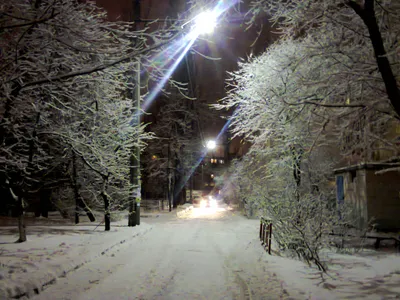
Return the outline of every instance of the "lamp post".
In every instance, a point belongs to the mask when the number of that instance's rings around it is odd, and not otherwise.
[[[136,114],[137,120],[138,132],[137,139],[136,156],[135,154],[136,160],[136,174],[135,183],[137,187],[136,189],[135,208],[136,225],[140,225],[140,213],[141,191],[141,182],[140,159],[140,121],[141,97],[140,84],[141,86],[140,77],[141,72],[140,69],[140,61],[137,61],[136,80],[136,90],[135,95],[137,107],[136,105],[137,116]]]
[[[130,174],[130,180],[131,184],[135,187],[130,196],[129,215],[128,222],[128,226],[133,226],[140,225],[140,212],[141,190],[141,182],[140,159],[140,111],[141,107],[140,102],[141,98],[140,89],[140,61],[137,61],[136,76],[135,83],[136,81],[135,91],[133,97],[136,102],[136,107],[135,124],[138,130],[137,135],[137,145],[135,148],[134,152],[131,153],[130,165],[131,169]]]
[[[135,114],[133,120],[132,125],[137,126],[137,144],[134,148],[131,153],[130,160],[130,183],[133,188],[129,196],[129,203],[128,226],[131,227],[138,225],[140,225],[140,212],[141,190],[141,181],[140,174],[141,176],[140,165],[140,111],[141,107],[140,102],[141,98],[140,85],[140,59],[136,63],[136,68],[135,72],[136,78],[134,79],[135,83],[135,89],[133,92],[132,98],[136,103]],[[141,0],[133,0],[133,12],[134,30],[137,30],[137,25],[141,15]]]

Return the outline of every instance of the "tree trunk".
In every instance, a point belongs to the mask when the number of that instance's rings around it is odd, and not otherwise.
[[[74,192],[75,206],[75,224],[79,224],[79,210],[82,209],[85,211],[90,221],[93,222],[96,220],[95,217],[90,209],[86,204],[81,196],[80,197],[77,179],[76,157],[75,152],[72,152],[72,166],[73,170],[72,175],[72,183]]]
[[[104,217],[105,227],[105,231],[110,231],[110,224],[111,220],[110,215],[110,208],[109,210],[110,202],[107,193],[106,194],[108,183],[108,176],[104,176],[103,178],[103,182],[101,195],[103,199],[104,203],[105,212]]]
[[[301,174],[301,168],[302,150],[297,148],[296,146],[292,146],[291,148],[293,159],[293,174],[296,185],[295,192],[295,198],[298,204],[299,202],[300,204],[300,194]],[[298,210],[296,218],[295,216],[296,224],[298,225],[302,225],[301,214]]]
[[[172,197],[170,187],[168,187],[168,202],[169,212],[173,211],[172,210],[172,199],[171,199]]]
[[[175,208],[175,210],[180,203],[181,191],[179,183],[180,183],[180,180],[176,180],[176,179],[174,180],[173,189],[173,208]],[[175,176],[173,177],[175,178]]]
[[[388,97],[393,108],[398,116],[400,116],[400,92],[397,86],[397,83],[387,56],[382,37],[375,14],[374,4],[375,0],[364,0],[364,7],[362,7],[357,3],[353,1],[348,1],[347,3],[363,21],[368,30],[370,39],[374,50],[375,58],[385,86]]]
[[[15,242],[19,243],[24,242],[27,240],[26,235],[26,229],[24,217],[24,206],[23,199],[22,194],[21,196],[22,191],[20,191],[19,196],[15,196],[12,190],[11,188],[11,190],[13,197],[16,201],[16,207],[18,222],[19,239]],[[39,111],[36,117],[35,126],[33,130],[31,138],[29,142],[28,163],[26,170],[30,173],[34,172],[33,171],[33,160],[35,145],[35,139],[37,135],[36,128],[37,124],[39,123],[40,117],[40,113]]]
[[[108,198],[105,194],[104,196],[105,212],[104,218],[105,222],[105,231],[110,231],[111,224],[110,226],[110,224],[111,220],[109,206],[110,203]]]
[[[24,217],[23,198],[20,196],[18,196],[17,205],[18,222],[19,238],[16,242],[17,243],[21,243],[26,241],[27,240],[26,235],[26,229]]]
[[[6,184],[10,186],[8,186],[10,193],[11,196],[15,202],[16,203],[14,212],[12,216],[18,218],[18,223],[19,239],[15,242],[17,243],[21,243],[26,241],[27,240],[26,235],[26,230],[24,216],[24,211],[23,198],[20,193],[19,195],[17,192],[18,196],[14,193],[12,186],[8,180],[6,180]]]
[[[72,152],[72,169],[73,167],[72,174],[72,181],[74,193],[75,205],[75,224],[78,224],[79,222],[79,192],[77,182],[76,160],[76,157],[75,152]]]
[[[81,195],[79,195],[78,200],[78,207],[84,210],[87,216],[91,222],[95,222],[96,220],[96,219],[93,213],[86,203],[85,202]]]
[[[300,166],[301,168],[301,161],[302,153],[301,149],[299,152],[298,150],[294,145],[291,149],[293,157],[293,175],[296,183],[296,187],[295,196],[298,203],[300,200],[300,195],[299,191],[301,182],[301,171]]]

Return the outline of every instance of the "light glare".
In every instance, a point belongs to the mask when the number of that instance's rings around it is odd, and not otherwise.
[[[193,29],[193,32],[197,35],[205,34],[209,34],[213,32],[217,24],[217,14],[213,11],[206,11],[201,13],[196,17],[195,22]]]
[[[207,145],[206,143],[207,148],[211,150],[216,148],[216,142],[212,140],[211,140],[207,142]]]

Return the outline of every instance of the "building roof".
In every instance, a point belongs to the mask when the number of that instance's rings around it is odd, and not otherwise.
[[[400,167],[400,162],[368,162],[366,163],[362,163],[345,167],[334,169],[334,174],[338,174],[352,171],[361,170],[383,170],[394,171],[398,171]],[[389,169],[394,169],[392,170],[387,170]]]

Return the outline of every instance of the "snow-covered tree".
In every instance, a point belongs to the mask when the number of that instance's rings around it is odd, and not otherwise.
[[[252,11],[254,16],[263,11],[270,15],[276,26],[284,36],[289,36],[295,39],[301,39],[306,36],[313,35],[314,39],[310,45],[310,54],[318,55],[335,58],[340,65],[344,65],[349,71],[350,75],[355,75],[365,83],[376,87],[381,93],[381,101],[389,102],[398,118],[400,111],[400,94],[398,90],[396,79],[398,72],[398,31],[400,25],[398,21],[400,6],[397,1],[356,0],[339,0],[321,1],[317,0],[299,1],[276,1],[252,0]]]
[[[149,137],[143,130],[143,126],[131,126],[136,104],[132,102],[130,92],[134,87],[131,77],[136,70],[136,61],[141,60],[143,66],[151,71],[149,78],[158,78],[163,71],[163,66],[153,66],[150,57],[173,38],[174,30],[161,30],[150,33],[144,30],[134,32],[130,23],[106,21],[106,13],[90,2],[37,0],[21,1],[1,1],[0,31],[1,65],[0,142],[1,188],[16,200],[17,214],[20,220],[20,242],[25,240],[23,217],[25,206],[33,198],[49,197],[48,190],[62,190],[60,194],[71,195],[89,212],[87,205],[82,202],[83,198],[93,204],[98,198],[102,199],[106,213],[105,218],[107,224],[110,206],[127,200],[127,196],[132,187],[127,180],[129,168],[127,163],[133,147],[143,148],[144,144],[136,145],[137,135],[141,136],[142,141]]]
[[[397,41],[399,5],[393,1],[255,1],[252,9],[255,14],[264,11],[270,15],[282,34],[281,39],[260,56],[241,63],[237,72],[231,73],[229,94],[216,108],[221,109],[236,109],[231,119],[233,133],[244,138],[253,144],[251,150],[241,163],[238,178],[249,178],[244,195],[261,206],[277,227],[275,237],[282,248],[295,250],[299,256],[324,268],[319,258],[319,249],[330,243],[325,234],[340,224],[356,220],[338,219],[334,208],[335,198],[332,182],[332,169],[340,163],[341,155],[346,158],[358,153],[364,161],[377,159],[380,151],[385,150],[388,157],[396,158],[400,152],[394,136],[390,134],[392,128],[398,126],[399,114],[395,78],[399,75]]]

